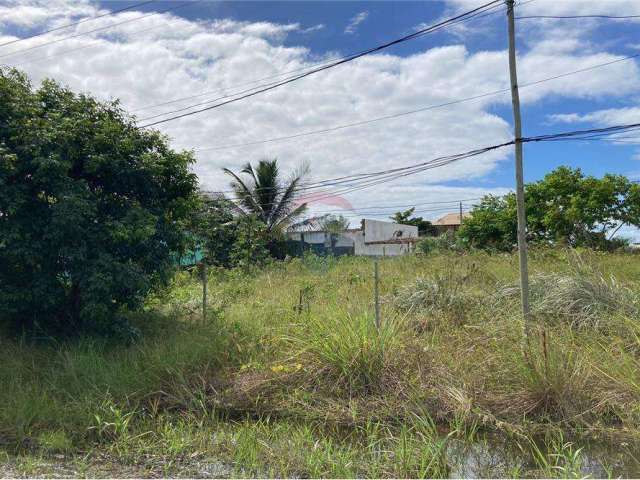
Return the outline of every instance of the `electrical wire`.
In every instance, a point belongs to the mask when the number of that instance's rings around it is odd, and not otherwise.
[[[126,20],[102,27],[57,39],[37,45],[18,50],[8,53],[0,55],[0,59],[12,56],[18,54],[30,51],[46,46],[79,37],[102,31],[122,25],[137,21],[157,15],[176,10],[187,6],[192,3],[197,3],[203,0],[195,0],[195,2],[188,2],[159,11],[140,16],[135,18]]]
[[[313,183],[299,189],[299,191],[339,186],[338,190],[319,192],[320,196],[315,197],[311,200],[315,202],[339,195],[343,195],[412,175],[443,166],[505,147],[513,145],[517,142],[524,143],[533,143],[551,141],[558,139],[569,139],[592,134],[624,132],[640,128],[640,123],[619,125],[602,128],[579,130],[527,137],[469,151],[463,153],[439,157],[413,165],[373,172],[362,173],[329,179]]]
[[[486,8],[495,5],[502,0],[494,0],[479,7],[412,33],[361,52],[357,54],[345,57],[331,63],[289,78],[279,82],[265,86],[264,87],[236,98],[228,100],[193,111],[177,115],[140,126],[140,128],[145,128],[153,126],[207,111],[263,93],[299,80],[320,72],[355,60],[362,57],[414,39],[427,34],[438,30],[457,20],[465,18],[476,13],[485,11]]]
[[[217,146],[196,148],[193,150],[197,152],[208,151],[213,151],[243,147],[294,139],[302,137],[332,132],[401,117],[453,105],[460,104],[476,100],[510,92],[510,88],[502,89],[464,98],[438,104],[431,105],[411,110],[336,126],[291,135],[240,143]],[[562,78],[633,59],[640,57],[640,53],[611,61],[598,64],[576,70],[530,82],[526,82],[519,85],[520,89],[526,88],[550,81]]]
[[[514,18],[518,20],[535,19],[582,19],[586,18],[609,19],[631,19],[640,18],[640,15],[626,15],[622,16],[606,15],[569,15],[565,16],[543,15],[529,15],[525,16],[519,16]]]
[[[67,28],[73,26],[88,22],[93,20],[110,16],[138,7],[153,3],[158,0],[149,0],[138,3],[116,10],[110,11],[107,13],[82,19],[78,21],[42,31],[23,37],[22,37],[0,44],[0,47],[2,47],[13,44],[30,39]]]
[[[225,88],[218,89],[184,97],[181,97],[160,103],[145,106],[131,111],[136,112],[171,104],[216,93],[223,93],[235,88],[251,85],[301,71],[313,69],[313,68],[329,64],[337,60],[332,59],[291,70],[274,74],[266,77],[237,85],[224,87]],[[244,91],[233,94],[226,94],[223,97],[210,100],[183,108],[151,117],[141,118],[140,121],[144,121],[161,116],[186,110],[187,109],[213,102],[235,95],[239,95],[246,92]],[[500,10],[487,13],[478,16],[472,15],[461,20],[466,21],[473,19],[477,19],[498,13],[502,10],[507,10],[503,8]],[[496,4],[486,10],[495,9],[503,5]],[[360,52],[348,54],[344,58],[357,54]],[[450,24],[450,25],[461,22],[457,21]]]
[[[68,54],[83,50],[100,45],[104,45],[104,40],[98,39],[82,46],[53,54],[34,58],[31,58],[21,62],[15,63],[11,63],[11,67],[16,67],[36,63],[54,58],[65,56]],[[164,28],[175,22],[169,22],[153,26],[132,32],[126,35],[128,38],[153,30]],[[188,7],[199,3],[203,0],[197,0],[178,6],[178,8]],[[180,17],[178,20],[182,20]]]

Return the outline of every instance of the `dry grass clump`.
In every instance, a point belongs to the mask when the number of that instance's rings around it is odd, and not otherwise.
[[[580,264],[567,273],[546,273],[533,276],[530,282],[531,302],[534,313],[541,315],[566,319],[572,326],[578,328],[589,327],[594,328],[603,327],[615,315],[635,317],[640,313],[638,295],[632,290],[619,282],[612,276],[608,276],[584,264]],[[519,296],[520,292],[519,286],[508,286],[499,290],[496,298],[515,298]]]
[[[463,324],[469,312],[476,310],[483,305],[482,286],[495,282],[490,275],[480,269],[475,263],[465,267],[455,265],[443,272],[436,272],[428,277],[419,277],[409,284],[399,289],[392,301],[393,305],[402,312],[420,317],[429,316],[448,319],[457,324]],[[480,284],[481,288],[476,288],[475,283]]]
[[[514,399],[520,396],[520,402],[514,401],[509,408],[517,408],[521,414],[548,417],[552,419],[565,419],[591,407],[588,392],[591,374],[590,369],[583,356],[574,349],[560,341],[550,337],[544,328],[538,332],[533,334],[529,344],[525,348],[524,352],[515,354],[513,361],[517,369],[517,379],[520,389],[516,389]]]

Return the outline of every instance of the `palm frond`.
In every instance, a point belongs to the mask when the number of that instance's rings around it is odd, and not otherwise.
[[[278,202],[278,197],[280,193],[280,185],[278,177],[278,172],[277,161],[275,160],[261,160],[256,169],[256,194],[257,200],[263,209],[267,223],[271,222],[274,210]]]
[[[275,219],[285,216],[291,211],[293,204],[293,200],[298,190],[298,185],[301,179],[300,177],[293,179],[289,184],[282,194],[277,204],[271,213],[271,217]]]
[[[272,225],[270,229],[272,231],[283,231],[289,225],[297,218],[303,214],[307,209],[307,205],[308,204],[304,203],[285,215]]]
[[[231,176],[235,181],[231,183],[231,187],[236,195],[238,204],[248,211],[244,213],[253,213],[262,216],[263,212],[259,204],[255,200],[252,190],[245,184],[241,178],[232,171],[224,167],[223,172]]]

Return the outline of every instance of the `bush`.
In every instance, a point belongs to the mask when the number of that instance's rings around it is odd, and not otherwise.
[[[462,251],[462,246],[453,235],[446,233],[436,237],[426,237],[419,241],[417,245],[418,251],[424,254],[428,254],[451,251]]]
[[[126,325],[124,311],[139,309],[148,291],[167,282],[174,267],[173,253],[184,249],[187,240],[183,228],[195,198],[197,177],[188,171],[194,157],[189,153],[177,153],[169,149],[166,138],[156,131],[139,129],[115,102],[101,103],[86,95],[77,95],[51,81],[45,81],[39,89],[33,90],[26,77],[14,70],[0,70],[0,232],[0,319],[8,320],[16,329],[43,332],[47,335],[76,334],[80,331],[129,337],[137,332]]]
[[[482,300],[479,296],[474,295],[469,289],[470,280],[481,273],[476,266],[473,264],[465,270],[461,270],[461,267],[455,265],[444,273],[438,273],[431,276],[418,278],[412,283],[401,288],[393,299],[394,306],[402,311],[418,315],[426,313],[439,316],[446,316],[460,323],[466,316],[466,312],[476,305],[481,304]]]

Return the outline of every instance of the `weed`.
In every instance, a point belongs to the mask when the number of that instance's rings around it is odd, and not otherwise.
[[[523,388],[521,402],[518,406],[523,413],[549,416],[556,419],[566,417],[579,412],[584,408],[586,402],[584,393],[589,381],[589,370],[580,353],[570,349],[549,335],[545,329],[541,328],[538,332],[534,332],[530,341],[524,353],[516,352],[511,356],[513,364],[518,368],[518,377]],[[517,404],[512,402],[511,408]],[[512,401],[517,397],[513,396]]]
[[[370,258],[297,259],[268,266],[259,271],[211,271],[209,286],[210,300],[217,313],[212,325],[192,325],[191,305],[200,305],[201,285],[198,278],[182,272],[169,290],[149,299],[146,311],[130,319],[144,334],[138,345],[122,346],[88,339],[62,344],[35,344],[0,338],[0,451],[8,451],[6,477],[26,473],[49,475],[43,455],[90,455],[65,475],[110,476],[201,476],[214,469],[227,476],[330,477],[444,477],[462,460],[454,444],[482,446],[483,466],[474,476],[579,476],[591,467],[584,440],[565,441],[578,429],[588,438],[599,436],[615,448],[618,436],[633,437],[640,431],[640,331],[636,298],[640,272],[627,254],[615,253],[583,255],[583,267],[567,251],[538,249],[531,254],[536,318],[545,329],[534,330],[525,356],[520,349],[521,322],[516,290],[495,292],[497,284],[513,284],[517,278],[517,257],[508,254],[454,253],[386,258],[380,261],[383,328],[377,329],[372,315],[373,283]],[[564,433],[563,439],[549,437],[534,462],[529,444],[509,462],[496,449],[495,437],[513,439],[551,431]],[[634,444],[608,464],[612,475],[638,473]]]
[[[302,334],[294,338],[294,342],[299,348],[308,368],[312,368],[320,375],[327,376],[337,385],[352,393],[365,393],[379,390],[383,385],[386,375],[390,373],[400,353],[400,329],[399,322],[389,319],[383,323],[380,329],[376,328],[374,319],[369,315],[334,314],[325,316],[309,317]]]

